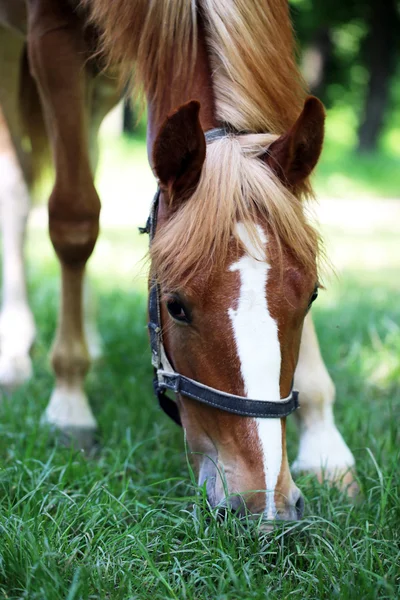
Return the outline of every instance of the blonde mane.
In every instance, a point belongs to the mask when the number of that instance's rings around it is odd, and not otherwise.
[[[316,232],[306,221],[301,200],[288,192],[266,164],[258,158],[276,137],[269,134],[252,135],[231,135],[214,141],[208,145],[205,162],[196,191],[155,236],[151,250],[152,266],[161,282],[173,289],[187,282],[200,267],[204,274],[225,264],[232,236],[236,236],[235,224],[239,221],[246,224],[253,239],[257,242],[255,227],[256,222],[266,222],[279,245],[284,244],[295,252],[299,261],[306,266],[314,267],[316,249],[318,242]]]
[[[293,35],[287,0],[112,0],[81,0],[91,9],[92,19],[100,26],[102,46],[112,64],[118,64],[125,76],[131,76],[134,64],[134,78],[155,102],[175,87],[171,81],[171,64],[175,77],[190,79],[196,54],[197,33],[200,19],[204,27],[212,70],[212,81],[218,118],[240,131],[252,131],[252,135],[229,136],[209,144],[199,184],[193,195],[156,236],[151,254],[158,276],[169,285],[178,285],[189,274],[206,263],[210,267],[225,260],[238,219],[247,224],[253,236],[255,220],[265,219],[278,242],[287,246],[306,267],[313,268],[318,247],[318,236],[304,216],[302,199],[312,195],[308,181],[292,194],[282,184],[259,156],[264,155],[273,140],[292,126],[302,110],[306,93],[295,59]]]

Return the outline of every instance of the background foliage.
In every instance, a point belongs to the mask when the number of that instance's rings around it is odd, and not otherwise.
[[[400,137],[400,6],[398,0],[305,0],[291,0],[292,15],[301,50],[301,58],[305,75],[313,92],[323,100],[328,108],[343,109],[354,129],[352,143],[359,151],[368,152],[381,149],[400,155],[399,145]]]
[[[91,455],[63,446],[53,432],[39,424],[53,385],[47,357],[54,331],[59,290],[58,266],[48,239],[45,207],[34,210],[29,229],[29,289],[39,333],[33,352],[35,376],[31,382],[0,402],[0,596],[11,600],[164,599],[263,600],[279,598],[360,600],[393,599],[400,597],[400,421],[400,284],[399,271],[400,109],[398,3],[393,0],[292,0],[291,4],[305,72],[314,91],[323,98],[328,108],[326,147],[315,178],[324,238],[337,275],[330,275],[313,311],[325,360],[337,387],[336,420],[356,459],[361,496],[355,505],[340,493],[305,476],[296,481],[306,497],[306,515],[302,523],[281,525],[269,533],[260,531],[255,523],[243,523],[228,514],[223,522],[207,511],[204,490],[198,488],[191,472],[182,433],[160,412],[152,395],[150,358],[146,330],[146,242],[136,234],[136,226],[145,222],[154,185],[147,163],[142,122],[131,140],[105,136],[98,182],[103,202],[102,233],[91,264],[99,298],[99,320],[105,355],[89,376],[87,388],[99,425],[99,446]],[[292,418],[288,430],[289,458],[295,458],[298,438]],[[378,117],[363,140],[362,126],[376,103]],[[319,79],[315,77],[318,64],[323,65]]]

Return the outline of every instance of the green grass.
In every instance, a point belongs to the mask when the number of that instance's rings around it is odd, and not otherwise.
[[[37,600],[122,599],[203,599],[222,600],[279,598],[361,600],[399,597],[400,576],[399,387],[400,373],[399,282],[393,234],[384,229],[371,233],[327,228],[330,252],[334,256],[336,247],[345,249],[346,261],[339,251],[340,277],[327,282],[327,291],[321,294],[314,311],[324,356],[337,387],[336,421],[356,457],[362,497],[358,504],[351,504],[346,497],[304,475],[296,481],[306,497],[306,515],[303,522],[278,526],[272,533],[262,533],[254,523],[242,523],[230,514],[221,522],[207,511],[203,490],[198,489],[190,473],[182,432],[160,412],[152,395],[150,358],[146,329],[145,277],[135,276],[135,264],[145,252],[146,241],[132,229],[108,229],[100,240],[94,259],[94,276],[99,296],[99,322],[105,348],[104,362],[91,372],[86,385],[99,423],[99,446],[92,456],[61,446],[51,431],[39,425],[53,385],[47,357],[54,329],[58,291],[57,269],[44,228],[31,229],[29,275],[31,297],[39,332],[34,352],[35,379],[9,397],[4,397],[0,407],[0,598]],[[383,249],[379,264],[370,265],[358,259],[372,247]],[[289,454],[292,461],[296,452],[297,434],[291,418],[288,431]],[[114,179],[105,181],[112,191]],[[113,195],[106,202],[106,207],[115,200]]]

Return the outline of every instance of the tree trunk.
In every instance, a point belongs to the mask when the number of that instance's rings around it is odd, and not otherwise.
[[[129,136],[133,136],[135,132],[136,126],[136,119],[130,98],[124,100],[123,117],[123,132]]]
[[[317,31],[311,44],[305,50],[303,54],[302,67],[303,75],[309,87],[310,92],[320,98],[326,105],[327,99],[327,86],[329,83],[329,73],[331,69],[333,46],[331,35],[331,31],[326,27],[322,27]]]
[[[369,31],[366,41],[366,61],[370,76],[364,108],[364,119],[359,129],[359,140],[358,151],[363,152],[371,152],[377,149],[379,138],[384,122],[385,113],[388,105],[391,79],[395,69],[397,44],[400,33],[400,22],[396,0],[371,0],[371,8],[369,20]]]

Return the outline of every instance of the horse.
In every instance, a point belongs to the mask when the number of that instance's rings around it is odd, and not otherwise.
[[[92,431],[96,424],[82,386],[89,364],[82,318],[82,294],[85,266],[97,240],[100,203],[93,182],[93,169],[87,137],[87,113],[99,73],[92,65],[100,65],[102,74],[114,73],[121,86],[134,78],[134,89],[143,89],[148,112],[148,155],[159,186],[148,227],[151,236],[149,304],[150,336],[156,379],[155,386],[162,406],[183,426],[200,485],[205,485],[210,506],[258,516],[268,520],[301,519],[305,500],[291,477],[286,450],[286,415],[296,408],[294,388],[300,391],[300,409],[295,412],[300,431],[300,447],[293,469],[312,473],[353,493],[355,486],[354,457],[336,427],[333,415],[335,389],[323,361],[309,310],[318,293],[319,236],[305,217],[304,202],[312,196],[310,176],[318,161],[323,143],[325,111],[319,100],[308,96],[297,66],[287,0],[176,0],[173,4],[164,0],[80,0],[28,0],[26,38],[29,66],[41,99],[54,159],[55,182],[49,201],[49,234],[61,265],[62,299],[58,331],[51,356],[57,382],[45,414],[48,422],[66,431]],[[176,391],[176,404],[166,398],[165,389]],[[11,1],[1,0],[0,4],[10,9]]]

